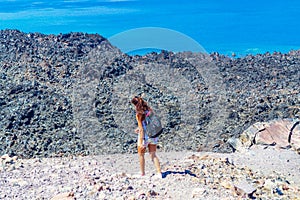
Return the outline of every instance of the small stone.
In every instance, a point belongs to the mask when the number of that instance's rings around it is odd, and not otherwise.
[[[94,187],[94,191],[98,191],[99,192],[104,190],[104,188],[102,184],[96,184]]]
[[[277,194],[281,195],[280,196],[284,194],[280,188],[276,188],[275,190]]]
[[[8,179],[10,180],[7,180],[15,186],[19,186],[23,187],[29,184],[26,180],[20,179]]]
[[[269,191],[273,191],[273,190],[276,186],[276,185],[273,181],[268,179],[269,180],[266,180],[263,186],[265,190]]]
[[[227,181],[222,181],[220,185],[226,189],[231,189],[232,188],[232,184]]]
[[[203,188],[195,188],[192,192],[192,198],[198,198],[202,197],[206,190]]]
[[[240,193],[251,194],[256,191],[256,188],[251,185],[246,181],[243,181],[239,182],[240,183],[234,185],[236,189],[238,195]]]
[[[146,196],[145,192],[141,191],[139,191],[138,194],[138,198],[144,198],[142,197]]]
[[[158,193],[153,190],[149,190],[148,193],[147,197],[148,196],[155,196],[160,195]]]
[[[131,186],[128,186],[127,189],[128,190],[132,190],[135,189]]]
[[[55,196],[50,199],[52,200],[75,200],[74,195],[74,193],[72,192],[65,192],[67,193],[62,193]]]

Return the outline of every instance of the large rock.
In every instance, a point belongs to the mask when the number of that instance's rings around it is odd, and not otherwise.
[[[300,129],[299,120],[295,119],[278,119],[276,120],[272,120],[268,122],[258,122],[252,125],[248,128],[237,138],[231,138],[229,141],[233,148],[238,151],[241,151],[247,148],[251,148],[252,145],[265,145],[266,147],[270,145],[275,146],[279,148],[292,148],[300,154]]]

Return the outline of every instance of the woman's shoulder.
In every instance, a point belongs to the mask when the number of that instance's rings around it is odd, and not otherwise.
[[[144,113],[137,112],[136,115],[137,120],[138,119],[142,119],[144,114]]]

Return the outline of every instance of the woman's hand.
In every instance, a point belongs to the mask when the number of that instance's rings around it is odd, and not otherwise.
[[[138,126],[135,130],[135,133],[138,134],[139,134],[139,130]]]
[[[145,148],[143,139],[139,139],[138,142],[138,146],[142,148]]]

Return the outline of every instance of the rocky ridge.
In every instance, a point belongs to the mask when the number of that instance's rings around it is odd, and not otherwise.
[[[143,56],[128,56],[113,46],[104,38],[96,34],[74,33],[54,35],[46,35],[38,33],[24,33],[17,30],[1,30],[0,35],[0,114],[0,155],[7,154],[26,158],[37,157],[52,157],[57,156],[117,153],[128,153],[135,152],[135,136],[132,131],[135,127],[134,111],[129,103],[131,96],[144,94],[145,98],[161,117],[165,127],[165,132],[161,137],[159,147],[165,151],[181,150],[231,152],[233,150],[227,140],[232,137],[237,137],[253,123],[280,118],[299,118],[299,103],[300,51],[294,51],[284,54],[278,52],[247,56],[242,58],[230,58],[217,53],[207,54],[184,52],[186,53],[175,53],[163,51],[159,54],[154,53]]]

